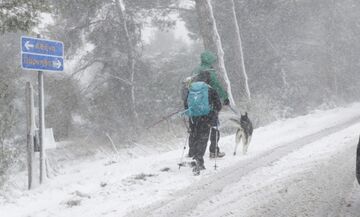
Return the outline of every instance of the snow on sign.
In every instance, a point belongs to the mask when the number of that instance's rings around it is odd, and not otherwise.
[[[64,52],[64,47],[62,42],[37,38],[28,37],[22,36],[21,39],[21,65],[23,69],[31,70],[54,71],[64,71],[64,62],[63,58]]]

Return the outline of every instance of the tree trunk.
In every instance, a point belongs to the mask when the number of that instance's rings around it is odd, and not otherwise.
[[[219,70],[221,79],[225,81],[230,102],[233,106],[235,103],[231,89],[231,85],[226,69],[224,61],[224,53],[221,42],[219,33],[218,32],[213,12],[212,6],[210,0],[195,0],[196,4],[196,8],[199,22],[200,30],[202,36],[205,49],[213,52],[217,55],[218,59],[216,68]]]
[[[130,85],[131,91],[131,101],[132,99],[131,105],[131,109],[136,120],[138,119],[138,115],[136,111],[136,105],[135,88],[134,84],[135,74],[135,52],[134,47],[131,40],[130,33],[129,33],[126,21],[126,17],[125,6],[122,0],[117,0],[115,1],[119,18],[120,22],[125,33],[124,36],[127,43],[128,65],[128,70],[129,70],[131,86]]]
[[[238,22],[234,0],[229,0],[231,1],[232,13],[232,18],[234,22],[235,30],[237,35],[236,39],[237,47],[239,48],[238,50],[240,53],[241,69],[243,74],[243,78],[244,80],[240,83],[242,83],[244,87],[243,88],[245,91],[249,100],[251,100],[251,95],[248,82],[248,78],[245,65],[243,50],[242,41],[240,31],[240,27]]]

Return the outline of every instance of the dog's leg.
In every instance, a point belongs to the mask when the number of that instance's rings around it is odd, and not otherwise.
[[[248,144],[249,143],[243,142],[243,154],[246,155],[247,154]],[[244,141],[244,140],[243,139],[243,141]]]
[[[239,143],[240,143],[242,135],[242,133],[240,129],[238,129],[235,136],[235,148],[233,154],[235,157],[237,149]]]
[[[242,139],[243,147],[243,155],[246,155],[247,151],[247,145],[248,145],[246,136],[244,134],[243,137],[243,141]]]
[[[243,151],[244,155],[248,153],[247,152],[251,139],[251,136],[250,136],[245,139],[243,139]]]

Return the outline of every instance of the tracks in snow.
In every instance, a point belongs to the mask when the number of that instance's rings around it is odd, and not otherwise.
[[[153,216],[160,217],[162,216],[167,217],[188,216],[197,215],[197,213],[191,213],[192,210],[195,210],[199,203],[221,193],[226,186],[236,183],[243,177],[255,170],[263,167],[270,166],[281,158],[313,142],[347,128],[350,126],[360,122],[360,117],[358,117],[346,122],[335,126],[324,129],[318,132],[284,144],[280,146],[262,153],[258,155],[254,158],[245,160],[240,163],[222,170],[212,176],[199,181],[199,182],[186,189],[179,191],[167,200],[161,201],[144,208],[130,212],[127,216],[132,217],[148,217]],[[265,214],[265,216],[271,216]]]

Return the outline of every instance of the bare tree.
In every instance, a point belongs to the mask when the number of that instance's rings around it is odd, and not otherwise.
[[[248,76],[246,70],[244,58],[244,54],[243,49],[241,36],[239,23],[237,18],[237,14],[234,0],[230,0],[232,13],[231,12],[233,23],[234,21],[234,25],[237,37],[236,38],[236,45],[238,48],[237,52],[238,51],[240,56],[239,56],[241,63],[241,70],[243,74],[243,80],[242,82],[246,93],[249,100],[251,99],[251,95],[249,86],[248,81]]]
[[[124,37],[125,37],[127,44],[128,64],[128,68],[130,72],[130,77],[131,87],[130,85],[131,91],[131,97],[132,101],[131,104],[132,110],[136,119],[138,118],[138,115],[136,111],[136,104],[134,80],[135,74],[135,52],[133,44],[129,33],[128,28],[126,21],[126,9],[123,0],[116,0],[116,3],[117,11],[119,18],[120,22],[125,33]]]
[[[224,53],[221,42],[219,33],[217,29],[212,6],[210,0],[195,0],[196,4],[196,9],[198,17],[199,22],[200,30],[202,36],[205,49],[212,51],[217,54],[218,58],[218,63],[217,68],[219,69],[221,78],[225,81],[227,87],[227,91],[229,95],[230,104],[235,105],[235,103],[231,89],[231,85],[226,69],[224,61]]]

